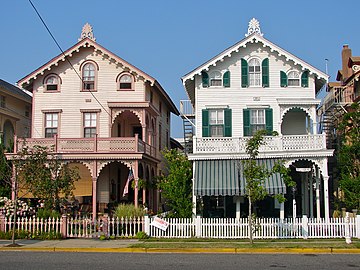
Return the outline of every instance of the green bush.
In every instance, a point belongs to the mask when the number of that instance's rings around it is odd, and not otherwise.
[[[136,233],[136,238],[139,239],[148,239],[149,237],[145,232],[141,231],[140,231]]]
[[[61,233],[51,232],[53,231],[47,232],[42,232],[36,231],[33,233],[29,231],[21,230],[15,230],[15,239],[29,239],[48,240],[62,239]],[[12,230],[9,231],[5,232],[0,232],[0,239],[12,240]]]
[[[53,218],[55,218],[56,219],[61,217],[61,214],[58,212],[54,210],[44,209],[46,208],[41,208],[37,210],[36,217],[44,219]]]
[[[119,218],[126,217],[141,217],[145,215],[145,210],[141,207],[136,207],[132,204],[119,204],[116,208],[113,215]]]

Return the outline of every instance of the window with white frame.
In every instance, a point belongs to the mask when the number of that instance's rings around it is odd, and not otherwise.
[[[300,86],[300,76],[298,72],[296,71],[290,71],[288,74],[288,86]]]
[[[132,84],[133,80],[131,75],[129,74],[125,74],[121,76],[119,80],[119,89],[122,90],[131,90],[132,88]]]
[[[59,89],[59,78],[55,75],[50,75],[46,78],[45,83],[46,91],[58,91]]]
[[[254,58],[248,62],[249,85],[252,86],[261,86],[261,73],[260,62],[258,59]]]
[[[83,117],[84,137],[87,138],[95,137],[97,130],[97,113],[95,112],[85,112],[83,115]]]
[[[95,68],[94,64],[90,63],[86,63],[83,67],[82,73],[83,85],[83,90],[86,91],[93,91],[95,88]]]
[[[45,138],[50,138],[54,137],[54,135],[58,134],[58,113],[45,113]]]
[[[251,109],[250,112],[250,119],[251,133],[254,134],[255,134],[256,131],[260,130],[264,130],[266,129],[265,116],[265,110],[263,109]]]
[[[222,109],[212,109],[210,110],[209,111],[209,116],[210,136],[212,137],[223,137],[224,135],[224,110]]]
[[[219,71],[215,71],[210,74],[210,86],[222,86],[222,76],[220,72]]]

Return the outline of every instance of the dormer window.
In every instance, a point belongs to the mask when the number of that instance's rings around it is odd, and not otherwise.
[[[299,86],[300,84],[300,77],[298,72],[296,71],[290,71],[287,76],[288,78],[288,86]]]
[[[92,63],[86,63],[83,67],[82,71],[83,87],[83,91],[94,91],[95,89],[95,65]]]
[[[222,76],[220,72],[219,71],[215,71],[210,74],[210,86],[222,86]]]
[[[45,80],[45,87],[46,91],[59,91],[60,87],[60,82],[59,78],[55,75],[49,75]]]
[[[121,76],[119,80],[119,89],[122,90],[129,90],[133,89],[132,85],[133,81],[133,77],[129,74],[125,74]]]

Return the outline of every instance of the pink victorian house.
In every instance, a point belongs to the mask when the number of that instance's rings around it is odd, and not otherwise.
[[[97,43],[90,25],[85,24],[81,36],[76,44],[18,81],[19,86],[33,93],[31,138],[26,140],[26,145],[54,146],[55,153],[63,162],[79,167],[81,178],[76,184],[74,194],[83,205],[87,205],[94,216],[99,212],[106,211],[109,203],[132,202],[136,205],[144,204],[156,213],[161,198],[157,190],[151,184],[162,169],[162,159],[159,151],[165,148],[170,148],[170,114],[180,115],[177,108],[158,81]],[[142,180],[150,185],[129,185],[128,194],[124,190],[127,180],[132,173],[135,181]],[[22,147],[24,138],[17,138],[14,153]]]

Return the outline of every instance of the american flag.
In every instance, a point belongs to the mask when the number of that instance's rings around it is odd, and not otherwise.
[[[129,190],[129,184],[133,179],[134,181],[134,176],[131,168],[129,171],[129,173],[124,189],[123,193],[123,197],[124,197],[128,194]]]

